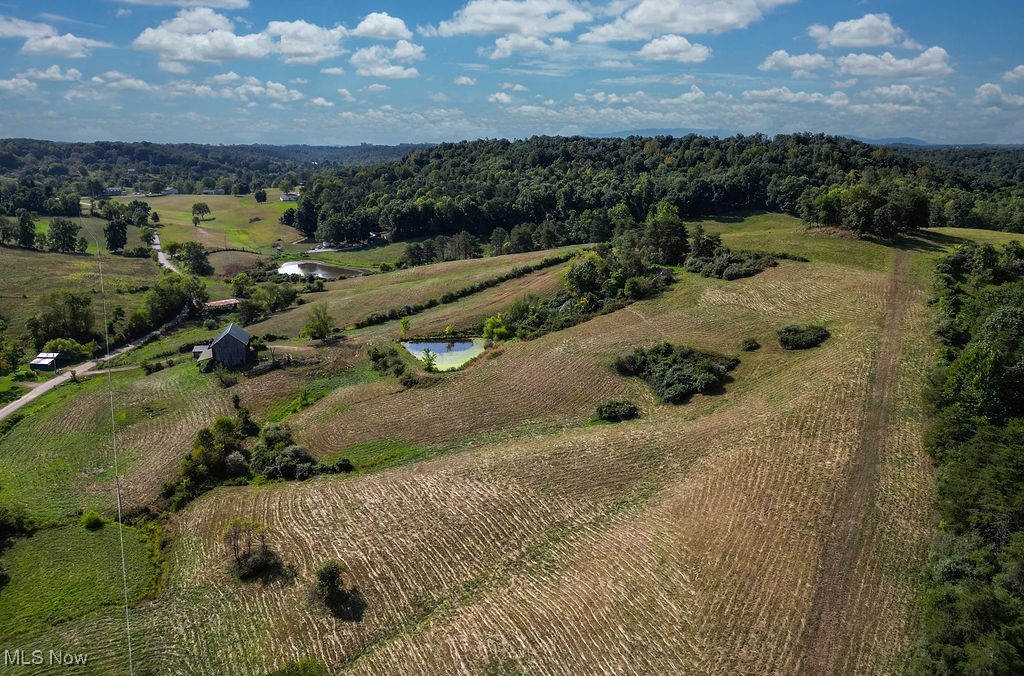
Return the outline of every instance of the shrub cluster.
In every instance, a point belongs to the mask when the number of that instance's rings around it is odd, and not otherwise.
[[[100,514],[94,510],[86,510],[82,515],[80,521],[81,525],[88,530],[93,531],[103,528],[106,522]]]
[[[640,411],[636,404],[628,400],[608,400],[598,405],[596,409],[596,416],[599,420],[603,420],[611,422],[618,422],[633,419],[639,417]]]
[[[747,352],[759,350],[761,346],[758,340],[752,337],[747,337],[741,342],[740,349]]]
[[[775,267],[778,263],[772,255],[753,251],[734,251],[726,247],[717,247],[711,255],[702,256],[693,254],[687,257],[684,267],[687,271],[699,274],[704,277],[731,280],[753,276],[770,267]]]
[[[739,363],[738,359],[717,354],[701,352],[686,346],[676,346],[666,342],[648,349],[638,348],[631,353],[617,357],[614,366],[617,372],[625,376],[637,376],[646,381],[660,398],[668,403],[678,404],[687,402],[693,394],[714,392],[726,382],[728,375]]]
[[[825,327],[818,325],[804,325],[790,324],[778,330],[779,341],[783,349],[790,350],[808,349],[819,345],[831,336]]]
[[[376,346],[370,346],[368,353],[373,369],[384,376],[393,376],[398,378],[403,386],[409,388],[414,387],[418,382],[417,376],[412,371],[408,370],[405,362],[396,348],[392,345],[382,349]]]
[[[438,298],[430,299],[421,303],[410,304],[399,308],[392,308],[386,311],[374,312],[355,323],[356,329],[380,324],[416,314],[437,306],[451,303],[463,298],[480,292],[508,281],[522,277],[542,269],[563,263],[571,259],[574,254],[564,254],[546,258],[534,264],[515,267],[507,273],[462,288],[451,292],[447,292]]]

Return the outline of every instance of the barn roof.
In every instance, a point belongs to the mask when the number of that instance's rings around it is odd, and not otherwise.
[[[211,347],[214,346],[227,336],[230,336],[244,345],[248,345],[252,337],[243,329],[232,323],[211,343]]]

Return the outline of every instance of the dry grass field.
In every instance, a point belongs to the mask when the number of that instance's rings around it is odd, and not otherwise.
[[[289,343],[288,348],[318,363],[241,382],[236,390],[259,420],[314,381],[333,382],[334,391],[287,418],[299,440],[321,457],[399,448],[418,449],[404,461],[378,463],[378,470],[290,483],[218,488],[170,518],[163,593],[131,608],[135,667],[149,673],[261,673],[290,659],[314,657],[338,671],[357,673],[897,673],[905,671],[916,617],[916,574],[933,533],[931,464],[922,450],[922,382],[933,358],[929,332],[929,261],[959,233],[928,233],[900,248],[806,234],[795,220],[769,215],[706,224],[732,246],[798,252],[812,262],[785,262],[755,277],[729,282],[685,275],[663,295],[532,341],[507,343],[460,371],[436,377],[429,386],[405,390],[393,379],[365,375],[365,347],[397,337],[393,323],[351,333],[336,347]],[[196,428],[229,409],[230,392],[186,365],[152,375],[121,374],[117,400],[131,497],[152,495],[185,451]],[[724,392],[679,407],[659,403],[644,383],[615,375],[610,362],[626,350],[667,340],[742,358]],[[485,263],[468,261],[331,283],[322,300],[343,324],[380,309],[429,298],[526,261],[503,257]],[[89,384],[73,396],[57,393],[41,412],[0,442],[0,451],[21,466],[66,457],[70,434],[100,417],[99,387]],[[126,655],[123,609],[92,606],[60,623],[16,635],[20,647],[90,647],[96,673],[124,672]],[[234,517],[254,518],[271,526],[273,545],[293,573],[268,584],[241,584],[230,576],[221,532]],[[553,293],[560,265],[414,316],[413,332],[473,325],[523,292]],[[309,600],[315,567],[333,557],[346,563],[368,602],[362,622],[337,621]],[[98,461],[68,461],[66,488],[40,504],[40,512],[59,517],[83,502],[109,508],[78,474]],[[786,323],[824,321],[833,336],[816,350],[785,352],[773,332]],[[597,402],[627,396],[642,406],[641,419],[613,425],[590,424]],[[308,305],[254,327],[255,332],[297,333]],[[763,349],[740,354],[739,342],[756,336]],[[27,441],[49,429],[42,450],[29,451]],[[79,447],[103,446],[84,436]]]

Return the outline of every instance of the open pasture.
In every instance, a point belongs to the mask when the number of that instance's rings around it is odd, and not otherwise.
[[[365,372],[365,347],[397,338],[395,322],[350,333],[334,347],[286,342],[278,348],[318,362],[241,382],[236,389],[259,420],[282,416],[318,457],[350,456],[362,472],[284,484],[221,488],[203,496],[170,520],[167,587],[159,598],[131,610],[138,669],[262,672],[289,659],[316,657],[334,669],[361,673],[796,673],[903,672],[916,619],[914,577],[932,535],[930,463],[923,453],[921,387],[930,362],[927,259],[952,241],[929,233],[897,247],[804,234],[802,227],[755,215],[748,233],[740,223],[712,223],[729,246],[806,254],[811,263],[787,261],[752,278],[727,282],[685,274],[663,295],[535,340],[502,345],[459,372],[437,376],[428,386],[409,389]],[[186,364],[151,376],[121,375],[118,404],[131,495],[151,493],[187,449],[195,429],[230,409],[230,393]],[[665,340],[741,357],[724,392],[675,406],[661,404],[641,380],[620,378],[610,367],[615,355]],[[339,322],[353,322],[371,311],[416,302],[500,273],[501,256],[345,280],[309,300],[327,303]],[[264,586],[231,580],[221,533],[229,518],[254,518],[271,526],[273,546],[294,569],[294,576]],[[471,326],[523,292],[553,293],[561,265],[412,316],[413,334]],[[119,670],[125,655],[123,619],[114,607],[19,637],[26,649],[55,642],[97,645],[96,669]],[[315,568],[331,557],[347,563],[368,604],[361,623],[337,621],[308,601]],[[30,462],[23,443],[65,413],[100,426],[101,405],[87,384],[84,393],[54,401],[37,423],[25,420],[0,445]],[[780,349],[774,331],[788,322],[825,322],[832,335],[820,348],[795,353]],[[597,402],[629,397],[643,409],[641,419],[613,425],[590,425]],[[251,329],[296,335],[308,306],[300,306]],[[44,513],[64,513],[92,493],[79,489]],[[41,441],[54,459],[69,452],[57,432]],[[304,390],[317,392],[312,405],[286,408]],[[757,337],[762,349],[741,354],[739,343]],[[167,439],[166,449],[144,441]]]

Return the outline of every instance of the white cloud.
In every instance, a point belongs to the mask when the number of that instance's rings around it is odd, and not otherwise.
[[[849,104],[849,98],[845,93],[836,91],[829,95],[818,92],[791,91],[788,87],[777,87],[765,90],[750,90],[742,92],[742,98],[749,101],[794,104],[822,103],[833,106],[843,106]]]
[[[92,48],[113,47],[110,43],[79,37],[69,33],[67,34],[28,38],[18,53],[26,55],[47,55],[62,56],[68,58],[83,58],[88,57]]]
[[[488,56],[493,59],[507,58],[516,52],[544,52],[552,50],[559,50],[568,48],[570,44],[567,40],[560,38],[554,38],[549,43],[538,37],[519,34],[512,34],[495,39],[495,47]]]
[[[999,85],[992,83],[985,83],[976,89],[973,101],[977,104],[993,107],[1019,107],[1024,106],[1024,96],[1005,93]]]
[[[322,97],[317,97],[309,101],[310,105],[321,107],[332,107],[336,104]]]
[[[28,21],[12,17],[4,16],[0,16],[0,38],[34,38],[50,36],[56,34],[56,30],[52,26],[42,23]]]
[[[330,67],[321,69],[320,73],[324,74],[333,75],[343,75],[345,72],[344,68],[335,66],[337,67]]]
[[[126,4],[150,6],[173,6],[185,8],[204,7],[219,9],[243,9],[249,7],[249,0],[118,0]]]
[[[1019,65],[1014,68],[1006,72],[1002,77],[1003,80],[1009,82],[1024,80],[1024,65]]]
[[[373,12],[365,17],[351,33],[361,37],[385,40],[396,40],[400,39],[411,40],[413,36],[402,19],[391,16],[385,12]]]
[[[254,77],[246,77],[242,84],[230,90],[234,96],[244,102],[252,100],[270,100],[282,103],[298,101],[304,98],[303,94],[297,90],[288,88],[285,84],[272,81],[262,82]]]
[[[943,99],[951,98],[955,94],[950,89],[934,87],[919,87],[915,88],[905,84],[893,84],[891,85],[875,87],[862,93],[866,97],[885,102],[918,106],[939,104]]]
[[[630,104],[638,102],[646,102],[651,99],[644,91],[638,91],[623,95],[601,91],[596,91],[588,90],[588,93],[577,93],[573,95],[576,101],[583,102],[591,100],[595,102],[607,105],[620,104]]]
[[[5,80],[0,80],[0,93],[18,95],[24,95],[33,93],[37,90],[37,86],[34,82],[22,77],[17,77]]]
[[[382,92],[390,90],[389,86],[379,83],[375,83],[366,87],[366,91],[377,92]]]
[[[640,0],[611,22],[595,27],[579,38],[586,42],[602,42],[628,40],[645,40],[668,33],[681,34],[710,33],[720,33],[743,28],[763,18],[765,13],[779,6],[793,3],[797,0]]]
[[[501,89],[511,91],[521,92],[528,91],[527,87],[519,83],[504,82],[499,85]]]
[[[350,102],[350,103],[356,101],[355,97],[351,94],[349,90],[344,88],[340,88],[336,90],[338,94],[339,94],[343,101]]]
[[[543,36],[571,31],[578,24],[591,20],[592,14],[582,6],[570,0],[471,0],[466,6],[456,12],[451,20],[443,21],[435,28],[429,27],[422,30],[423,34],[447,37],[462,34],[511,34],[535,36]]]
[[[61,82],[81,80],[82,72],[74,68],[68,68],[65,72],[60,66],[55,64],[42,71],[34,68],[29,68],[26,72],[18,74],[18,78],[25,78],[35,80]]]
[[[919,45],[909,38],[905,31],[893,24],[890,16],[886,13],[876,14],[869,13],[858,19],[837,22],[832,28],[818,24],[808,27],[808,34],[818,42],[819,48],[832,47],[847,47],[858,48],[899,45],[910,48],[919,48]]]
[[[450,99],[447,95],[442,92],[432,92],[427,95],[430,100],[439,103],[445,103],[450,101]]]
[[[786,50],[776,50],[763,61],[757,68],[762,71],[792,70],[794,77],[805,77],[811,75],[811,71],[825,67],[829,64],[829,60],[821,54],[802,54],[790,55]]]
[[[415,68],[399,65],[392,62],[407,63],[425,59],[424,47],[400,39],[392,50],[379,45],[357,50],[350,59],[350,63],[356,67],[357,74],[361,76],[391,79],[406,79],[418,77],[420,72]]]
[[[272,50],[282,56],[285,63],[311,64],[341,55],[346,52],[341,43],[348,32],[344,27],[338,26],[329,29],[301,20],[287,22],[273,21],[268,24],[264,34],[274,40]]]
[[[164,70],[181,73],[188,71],[192,62],[214,62],[242,58],[259,59],[269,54],[272,46],[271,41],[267,36],[260,34],[236,35],[233,31],[233,21],[207,7],[180,10],[175,18],[163,21],[158,27],[145,29],[133,42],[134,48],[156,54],[159,60],[159,66]]]
[[[841,73],[858,76],[874,76],[900,78],[934,77],[950,75],[953,71],[948,62],[948,53],[942,47],[933,46],[915,57],[901,60],[887,51],[880,55],[866,54],[851,54],[841,57],[837,61]]]
[[[238,81],[242,77],[235,72],[231,71],[226,73],[220,74],[207,78],[207,80],[215,84],[229,84]]]
[[[477,84],[477,80],[473,78],[468,76],[463,75],[455,78],[454,84],[460,86],[473,86]]]
[[[491,103],[509,104],[512,102],[512,97],[508,94],[504,92],[497,92],[488,96],[488,101],[493,102]]]
[[[684,63],[698,63],[707,60],[711,54],[711,49],[704,45],[697,43],[692,43],[684,37],[676,35],[663,35],[642,46],[638,54],[643,59],[657,61],[674,61]]]
[[[659,103],[666,105],[690,104],[702,101],[706,98],[705,92],[695,85],[692,85],[689,91],[683,93],[676,97],[672,98],[661,99]]]
[[[116,18],[121,18],[129,16],[132,14],[132,10],[127,8],[120,8],[116,10],[115,15]]]

